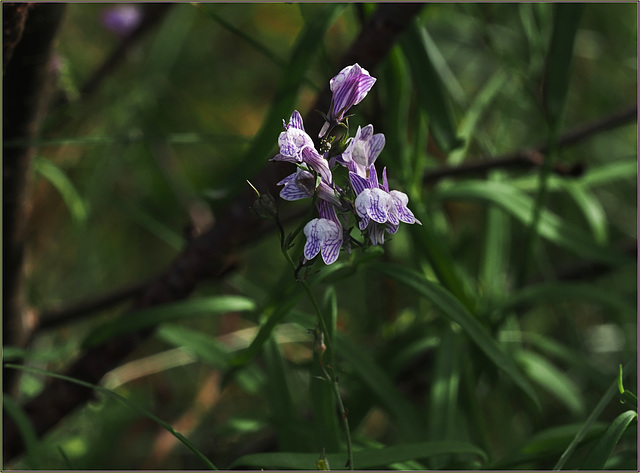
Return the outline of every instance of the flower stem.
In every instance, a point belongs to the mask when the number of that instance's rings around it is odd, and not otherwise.
[[[333,373],[329,374],[326,369],[322,361],[322,352],[319,355],[319,363],[324,379],[328,382],[332,389],[334,397],[338,406],[346,438],[347,450],[347,461],[344,467],[354,470],[353,459],[353,453],[347,412],[340,395],[337,379]],[[333,367],[333,344],[325,321],[320,308],[307,281],[303,280],[297,281],[303,286],[313,306],[317,316],[318,324],[323,335],[326,346],[329,352],[330,362],[330,366]],[[294,271],[296,270],[296,266],[286,248],[282,247],[282,252]]]

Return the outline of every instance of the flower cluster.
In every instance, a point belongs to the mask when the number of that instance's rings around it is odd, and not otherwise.
[[[306,224],[303,231],[307,239],[304,249],[304,259],[311,260],[320,253],[324,262],[329,265],[337,260],[341,248],[350,249],[350,237],[347,228],[349,212],[354,214],[359,228],[373,246],[384,244],[385,233],[395,234],[401,222],[411,224],[420,223],[407,206],[408,198],[405,193],[389,189],[386,168],[382,170],[382,183],[380,183],[374,163],[385,145],[385,136],[381,133],[374,134],[372,124],[358,129],[355,136],[350,138],[345,137],[337,142],[332,132],[338,128],[348,129],[346,112],[365,97],[377,80],[363,68],[355,64],[345,68],[329,82],[333,95],[329,112],[325,117],[325,122],[320,132],[320,152],[316,148],[312,139],[305,131],[302,118],[298,111],[294,111],[287,123],[283,121],[285,131],[280,134],[278,141],[280,152],[271,160],[291,162],[297,165],[297,170],[277,184],[284,186],[279,194],[283,199],[291,201],[315,197],[318,216]],[[348,170],[350,188],[342,189],[334,182],[333,170],[339,165]]]

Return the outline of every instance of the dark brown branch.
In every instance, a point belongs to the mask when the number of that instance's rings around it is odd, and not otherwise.
[[[29,3],[2,3],[3,44],[2,75],[4,76],[5,69],[12,56],[14,49],[21,40],[30,5]]]
[[[126,301],[141,294],[149,284],[148,281],[124,287],[96,298],[78,303],[77,305],[56,311],[53,310],[41,312],[38,318],[38,324],[36,331],[51,329],[76,320]]]
[[[218,219],[215,227],[192,241],[173,263],[148,289],[134,304],[135,308],[148,307],[186,298],[202,279],[214,277],[222,277],[233,262],[235,251],[254,240],[256,235],[266,224],[249,210],[256,197],[250,188],[246,191]],[[421,8],[423,4],[394,4],[381,4],[336,69],[336,74],[342,66],[356,62],[372,71],[386,55],[399,35]],[[41,436],[73,410],[86,402],[91,397],[91,391],[54,378],[45,388],[42,393],[23,407],[32,422],[37,435]],[[95,384],[110,370],[119,365],[151,331],[145,331],[112,340],[105,344],[89,350],[68,369],[66,374]],[[267,163],[261,174],[251,181],[259,190],[276,192],[276,183],[290,171],[285,167]],[[3,440],[5,458],[10,459],[20,454],[24,447],[16,426],[7,417]],[[323,91],[312,109],[327,110],[331,95],[328,85]],[[305,124],[311,135],[315,131],[316,136],[322,124],[318,114],[310,114]]]
[[[22,138],[32,139],[35,135],[40,122],[43,107],[49,94],[49,62],[54,40],[65,9],[65,4],[32,4],[19,41],[14,46],[12,58],[7,65],[3,79],[3,140]],[[28,212],[27,197],[28,176],[31,162],[35,149],[30,146],[7,148],[3,147],[2,191],[3,229],[2,255],[3,263],[3,344],[23,345],[27,338],[25,323],[27,312],[22,293],[25,224]],[[9,390],[12,384],[13,373],[3,371],[3,390]],[[13,15],[14,20],[20,23],[25,21],[23,15]],[[15,31],[22,29],[22,25],[12,25]],[[12,38],[17,41],[17,32],[13,31]],[[3,13],[9,7],[3,3]],[[3,62],[7,62],[6,55]]]
[[[548,150],[548,143],[541,143],[530,148],[513,152],[487,160],[479,161],[483,158],[470,158],[470,163],[451,168],[442,168],[425,174],[423,183],[433,183],[441,179],[449,177],[460,177],[480,175],[495,169],[519,168],[524,169],[543,165],[544,155]],[[593,122],[581,125],[567,132],[560,137],[558,144],[560,148],[571,146],[605,131],[637,121],[637,105],[635,104],[613,114]],[[569,166],[561,163],[554,166],[553,172],[559,175],[570,177],[580,176],[584,170],[582,163]]]

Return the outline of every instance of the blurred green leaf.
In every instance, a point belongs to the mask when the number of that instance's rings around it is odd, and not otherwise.
[[[592,232],[594,240],[598,245],[604,245],[608,244],[608,239],[607,216],[602,206],[595,196],[586,190],[584,186],[574,182],[565,181],[561,181],[567,192],[572,198],[582,212]]]
[[[544,85],[544,101],[547,114],[553,127],[558,123],[563,110],[570,81],[570,68],[572,61],[575,37],[581,18],[584,5],[580,3],[559,3],[554,5],[555,11],[552,35],[546,62]]]
[[[415,21],[402,36],[400,42],[404,54],[408,61],[414,85],[418,92],[419,103],[428,116],[430,129],[436,142],[442,151],[446,154],[463,145],[464,141],[457,136],[456,127],[448,103],[448,98],[442,84],[441,71],[437,70],[431,58],[432,53],[429,48],[434,45],[426,39],[424,29]]]
[[[205,333],[177,325],[169,324],[162,324],[156,332],[155,336],[160,339],[175,346],[182,347],[193,353],[204,362],[214,367],[223,371],[229,369],[232,354],[229,348],[213,336]],[[236,382],[249,393],[257,393],[265,381],[264,375],[257,366],[251,366],[237,373]]]
[[[598,403],[593,410],[580,429],[575,435],[552,469],[557,470],[562,469],[577,447],[581,442],[596,420],[614,396],[618,388],[618,379],[616,379],[605,392]],[[635,357],[626,363],[623,369],[623,375],[627,375],[635,369],[637,364],[637,360]]]
[[[25,446],[26,458],[29,467],[37,470],[43,467],[41,463],[40,444],[34,428],[29,418],[17,401],[6,393],[3,393],[2,398],[3,406],[3,410],[13,421],[17,426]],[[7,363],[3,366],[9,366]]]
[[[49,160],[39,156],[36,156],[33,161],[33,169],[51,183],[61,195],[75,224],[81,225],[85,225],[88,215],[88,205],[82,198],[71,181],[62,170],[62,169]]]
[[[636,315],[636,309],[617,295],[609,290],[596,287],[592,284],[584,283],[556,282],[546,282],[526,287],[508,295],[496,308],[497,312],[502,312],[527,305],[534,305],[558,302],[566,302],[572,300],[600,305],[604,308],[627,315]]]
[[[426,438],[426,431],[421,421],[420,415],[413,405],[406,400],[398,390],[389,376],[375,363],[351,342],[344,337],[338,336],[336,349],[341,359],[345,360],[353,369],[353,376],[357,376],[377,398],[382,406],[387,410],[396,421],[399,429],[406,441]],[[356,467],[363,467],[356,462]]]
[[[582,424],[577,423],[551,427],[535,433],[528,439],[524,445],[500,458],[489,466],[490,469],[503,470],[529,465],[533,462],[538,462],[541,460],[557,458],[570,443],[582,426]],[[606,424],[602,421],[591,425],[579,444],[582,445],[596,438],[604,432],[606,428]]]
[[[432,196],[433,200],[473,200],[492,203],[501,207],[526,225],[531,225],[533,205],[533,200],[512,186],[499,182],[470,181],[459,183],[449,188],[436,190]],[[571,251],[583,258],[615,265],[623,264],[628,261],[627,257],[615,248],[599,246],[581,231],[548,210],[542,210],[538,227],[540,235],[561,247]]]
[[[118,401],[128,406],[154,422],[160,425],[194,453],[206,464],[209,469],[218,470],[213,463],[185,437],[174,429],[173,427],[145,409],[133,403],[127,399],[112,391],[104,388],[75,378],[36,368],[17,365],[7,363],[3,365],[4,367],[56,378],[88,388],[92,389]]]
[[[583,415],[585,410],[585,406],[583,396],[580,390],[573,380],[566,374],[562,372],[551,363],[543,357],[529,350],[518,350],[515,354],[515,359],[531,379],[552,395],[559,401],[566,406],[571,413],[576,417]]]
[[[589,453],[582,466],[582,469],[589,470],[603,470],[606,462],[611,455],[615,447],[618,443],[623,433],[633,421],[637,421],[638,414],[634,411],[626,411],[618,416],[609,426],[602,436]]]
[[[210,316],[222,313],[253,310],[257,307],[252,300],[239,296],[229,296],[225,295],[198,299],[193,299],[172,303],[128,313],[114,320],[108,322],[93,330],[83,341],[82,346],[86,348],[98,345],[116,336],[155,326],[161,323],[196,317]]]
[[[389,264],[371,264],[374,269],[381,272],[396,281],[413,289],[435,305],[447,319],[459,324],[476,345],[480,348],[497,367],[507,373],[520,389],[524,391],[536,406],[540,407],[539,401],[530,383],[513,361],[503,350],[497,342],[472,314],[468,312],[448,291],[438,284],[428,280],[420,274],[412,270]]]
[[[448,441],[450,442],[424,442],[385,447],[380,449],[367,449],[354,452],[354,462],[357,469],[366,469],[381,468],[398,462],[431,457],[435,455],[450,454],[467,454],[476,455],[486,461],[486,454],[481,450],[470,443]],[[279,453],[260,453],[246,455],[234,461],[228,468],[249,467],[259,469],[282,469],[305,470],[313,469],[321,454],[311,453],[293,453],[281,452]],[[329,453],[327,458],[333,469],[342,469],[344,462],[344,454]]]

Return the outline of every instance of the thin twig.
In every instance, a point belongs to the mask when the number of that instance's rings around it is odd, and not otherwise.
[[[35,331],[40,331],[55,328],[84,317],[90,314],[101,311],[140,295],[152,281],[146,281],[124,287],[93,299],[81,302],[73,306],[56,311],[54,310],[44,311],[40,313],[38,326]]]
[[[426,173],[423,179],[424,184],[430,184],[447,177],[463,177],[471,175],[483,175],[491,170],[513,168],[526,168],[542,166],[544,160],[544,155],[548,150],[548,143],[540,143],[537,145],[512,152],[492,158],[469,158],[470,163],[455,167],[445,167]],[[598,134],[632,122],[637,119],[637,103],[605,117],[589,123],[582,124],[560,136],[557,144],[558,148],[568,147]],[[552,168],[553,173],[567,177],[579,177],[584,171],[584,165],[580,163],[571,165],[557,163]]]

